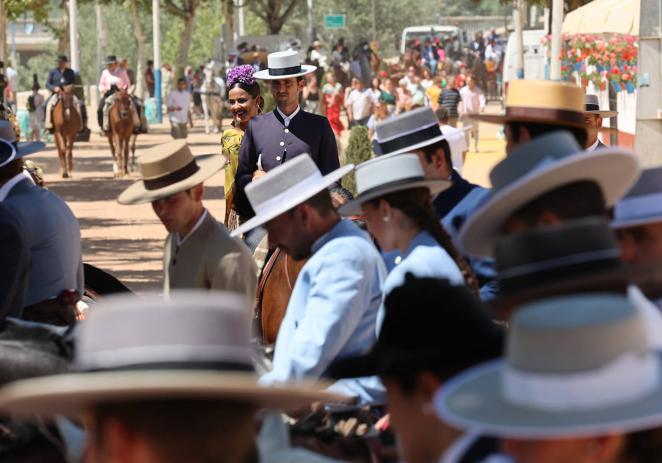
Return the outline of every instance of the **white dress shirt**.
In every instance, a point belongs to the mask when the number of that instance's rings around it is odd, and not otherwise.
[[[285,127],[289,127],[290,121],[298,114],[300,110],[300,106],[297,106],[296,110],[291,114],[287,117],[278,107],[276,108],[278,112],[283,119]]]

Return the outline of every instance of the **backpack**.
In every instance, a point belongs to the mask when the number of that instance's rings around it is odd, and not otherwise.
[[[37,109],[34,100],[34,95],[30,95],[28,98],[27,103],[27,109],[29,112],[33,112]]]

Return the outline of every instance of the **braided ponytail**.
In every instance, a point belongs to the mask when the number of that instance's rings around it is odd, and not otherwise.
[[[432,203],[432,198],[427,188],[417,188],[395,192],[385,195],[380,198],[385,200],[391,207],[398,209],[404,213],[418,228],[431,234],[443,249],[449,254],[460,270],[464,278],[466,284],[473,292],[478,293],[480,285],[475,274],[467,262],[454,245],[451,238],[446,231],[437,216]]]

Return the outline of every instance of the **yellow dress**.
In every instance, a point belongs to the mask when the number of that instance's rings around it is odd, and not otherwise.
[[[221,138],[221,142],[222,154],[227,158],[228,162],[225,168],[225,178],[224,187],[226,202],[225,225],[230,230],[234,230],[238,225],[238,216],[233,207],[234,191],[234,182],[235,176],[238,166],[239,151],[244,132],[235,128],[231,128],[224,131]]]

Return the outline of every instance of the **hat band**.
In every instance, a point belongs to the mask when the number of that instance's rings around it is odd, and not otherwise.
[[[514,405],[533,408],[547,412],[566,412],[580,410],[591,410],[628,404],[643,398],[655,392],[659,384],[659,362],[656,354],[639,355],[632,353],[627,353],[616,360],[598,369],[586,372],[572,373],[546,373],[522,371],[508,364],[504,367],[501,377],[501,391],[504,398]]]
[[[600,110],[599,105],[595,104],[586,104],[585,106],[585,110],[588,111],[598,111]]]
[[[421,176],[411,177],[403,178],[380,184],[370,188],[364,191],[359,191],[355,199],[360,200],[362,196],[370,195],[381,190],[384,190],[384,194],[388,194],[388,190],[401,185],[425,180],[425,177]]]
[[[506,110],[506,118],[525,119],[533,118],[534,119],[541,119],[553,121],[561,120],[567,122],[584,125],[584,113],[570,110],[540,108],[520,107],[508,107]]]
[[[163,188],[179,182],[188,178],[199,171],[199,167],[194,159],[189,163],[181,168],[163,176],[152,179],[143,179],[144,186],[148,190],[155,190]]]
[[[383,142],[378,142],[383,154],[386,154],[413,146],[430,139],[441,136],[443,135],[439,126],[436,124],[387,141]]]
[[[301,64],[297,66],[290,67],[284,68],[269,68],[269,75],[274,76],[281,76],[295,74],[302,72]]]
[[[16,148],[12,143],[5,140],[0,139],[0,143],[2,143],[6,145],[11,149],[11,153],[8,158],[1,162],[0,163],[0,167],[3,167],[7,165],[15,159],[17,154]]]
[[[662,215],[662,192],[658,192],[652,194],[636,196],[620,200],[615,207],[615,220],[622,221],[634,219],[644,218],[657,215]],[[659,219],[662,221],[662,217]]]
[[[236,372],[254,372],[255,370],[252,364],[248,363],[243,363],[228,361],[174,361],[172,362],[162,362],[142,363],[106,368],[93,368],[81,370],[85,372],[133,371],[178,370],[206,370]]]

